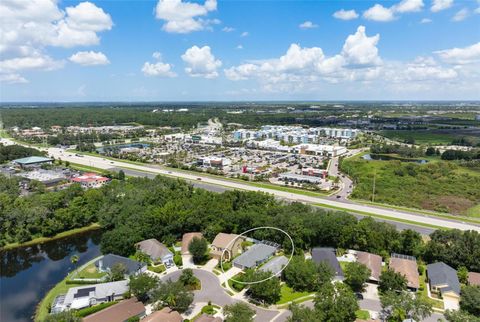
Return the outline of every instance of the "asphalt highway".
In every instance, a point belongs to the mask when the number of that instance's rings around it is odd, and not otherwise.
[[[332,200],[328,198],[309,196],[305,195],[249,185],[245,183],[239,182],[188,172],[184,172],[172,169],[167,169],[152,165],[141,165],[120,161],[112,161],[101,157],[85,155],[78,156],[73,153],[57,148],[48,148],[47,150],[50,156],[70,162],[102,169],[123,168],[154,174],[158,174],[181,178],[192,182],[196,182],[196,186],[206,187],[217,186],[233,189],[238,189],[252,191],[259,191],[269,193],[283,199],[297,201],[320,206],[338,207],[350,212],[365,213],[381,216],[385,219],[394,221],[397,219],[425,225],[432,225],[445,228],[465,230],[473,230],[480,231],[480,226],[468,223],[419,214],[361,204],[350,201],[340,199],[336,200]]]
[[[125,170],[138,171],[152,175],[163,175],[180,178],[194,183],[196,187],[200,187],[218,192],[221,192],[227,189],[237,189],[251,191],[259,191],[271,194],[278,198],[290,201],[296,201],[321,207],[335,207],[348,212],[355,213],[359,215],[372,214],[374,218],[390,222],[395,222],[398,228],[402,228],[399,224],[415,227],[421,227],[423,233],[429,233],[436,227],[428,227],[428,225],[452,229],[469,230],[473,230],[480,231],[480,225],[454,220],[440,218],[419,213],[403,211],[381,207],[357,203],[344,198],[336,198],[309,196],[301,194],[254,186],[245,183],[188,172],[184,172],[172,169],[166,169],[158,166],[133,164],[119,160],[114,161],[100,157],[85,155],[77,155],[59,148],[47,148],[46,150],[51,157],[74,163],[106,170],[113,168],[121,168]],[[8,144],[14,143],[7,139],[1,139]]]

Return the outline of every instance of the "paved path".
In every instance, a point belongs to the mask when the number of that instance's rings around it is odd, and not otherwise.
[[[265,192],[284,199],[297,201],[312,204],[322,204],[327,206],[343,208],[349,211],[356,212],[364,212],[376,215],[387,217],[393,220],[397,219],[410,221],[422,224],[431,225],[447,228],[465,230],[473,230],[480,231],[480,225],[476,225],[467,223],[414,213],[387,209],[340,200],[330,200],[326,198],[310,196],[266,188],[257,187],[239,182],[231,181],[220,178],[209,177],[175,170],[166,169],[151,165],[141,165],[133,164],[121,161],[112,161],[98,157],[85,155],[81,157],[58,148],[47,148],[46,151],[53,157],[79,164],[96,167],[102,169],[109,169],[113,167],[129,168],[134,170],[176,177],[192,181],[200,181],[207,184],[228,187],[234,189]]]
[[[201,303],[199,302],[207,303],[210,301],[214,304],[221,306],[232,304],[240,301],[233,298],[225,292],[225,291],[221,286],[218,277],[214,274],[204,270],[198,269],[193,270],[195,276],[201,281],[201,289],[194,292],[194,303]],[[260,322],[270,321],[281,312],[277,310],[270,310],[257,307],[249,304],[256,312],[255,321]],[[164,281],[170,280],[177,281],[182,271],[176,271],[161,278]]]

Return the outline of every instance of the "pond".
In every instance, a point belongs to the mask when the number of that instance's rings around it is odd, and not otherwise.
[[[50,289],[64,278],[73,267],[70,261],[71,256],[79,255],[79,266],[100,254],[99,244],[101,236],[101,231],[97,230],[28,247],[18,248],[1,252],[0,289],[0,322],[23,322],[32,321],[36,306]]]
[[[421,164],[424,164],[428,162],[428,160],[422,159],[413,159],[398,157],[389,155],[379,154],[366,154],[361,157],[365,160],[379,160],[384,161],[397,160],[403,162],[413,162]]]

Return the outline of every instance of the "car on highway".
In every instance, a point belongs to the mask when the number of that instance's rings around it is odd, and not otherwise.
[[[337,199],[341,198],[341,195],[337,195],[336,197]]]
[[[110,161],[110,164],[114,164],[114,162],[112,161]]]
[[[202,179],[203,178],[197,177],[196,180],[201,181]]]
[[[172,174],[172,172],[170,171],[166,172],[169,174]]]

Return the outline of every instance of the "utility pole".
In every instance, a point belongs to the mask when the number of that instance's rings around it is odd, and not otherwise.
[[[373,185],[372,198],[372,202],[376,201],[375,200],[375,191],[376,175],[376,168],[374,171]]]

